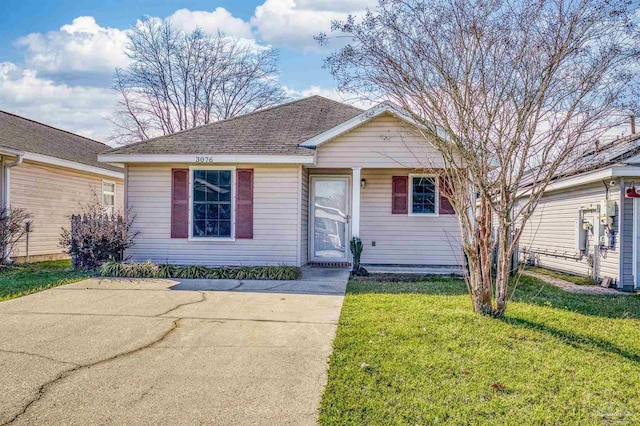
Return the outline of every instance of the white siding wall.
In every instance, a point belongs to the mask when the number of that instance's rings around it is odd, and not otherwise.
[[[392,168],[405,167],[421,169],[428,168],[440,168],[444,167],[443,159],[436,149],[422,138],[406,124],[400,120],[390,115],[383,115],[372,120],[355,129],[319,146],[317,150],[317,166],[334,168],[345,167],[349,168],[357,166],[373,168]]]
[[[576,230],[575,222],[578,217],[578,211],[580,207],[598,203],[606,198],[606,193],[602,182],[576,187],[565,190],[549,192],[543,196],[533,215],[525,226],[519,245],[520,249],[544,250],[576,257],[579,253],[575,247]],[[539,259],[540,266],[565,272],[587,276],[589,272],[586,255],[582,260],[577,260],[540,254],[535,256]],[[616,235],[616,245],[607,251],[605,256],[598,256],[599,272],[599,277],[610,277],[618,280],[620,252],[619,235]],[[614,225],[614,229],[618,229],[620,209],[620,200],[618,188],[610,189],[609,200],[615,200],[617,204],[617,214]],[[591,237],[589,243],[589,253],[593,253],[593,247],[595,243]],[[596,213],[586,213],[585,218],[590,220]]]
[[[310,170],[314,174],[327,173],[327,168],[334,168],[334,172],[351,174],[350,167],[362,167],[361,177],[367,180],[366,188],[361,191],[361,207],[360,234],[364,245],[362,264],[446,265],[459,265],[463,263],[459,239],[459,228],[455,215],[428,216],[391,215],[392,199],[392,176],[407,175],[421,170],[443,168],[444,162],[440,154],[407,124],[390,115],[382,115],[318,147],[317,152],[317,166],[326,170]],[[375,240],[376,246],[371,245]]]
[[[69,216],[81,212],[83,205],[93,202],[94,192],[101,199],[102,179],[116,182],[116,208],[122,211],[124,195],[122,180],[37,163],[25,162],[19,166],[11,168],[10,187],[10,203],[12,207],[26,209],[32,216],[34,230],[29,236],[29,256],[59,256],[63,254],[63,249],[59,247],[60,234],[63,227],[69,228]],[[16,248],[11,256],[20,258],[26,255],[26,247],[24,239]]]
[[[178,264],[223,265],[252,265],[283,264],[296,265],[298,258],[298,239],[300,235],[298,216],[299,187],[297,165],[274,167],[259,165],[237,165],[238,168],[254,168],[254,238],[231,241],[192,241],[170,238],[171,212],[171,168],[188,168],[188,165],[137,165],[131,163],[128,167],[127,200],[131,213],[135,216],[134,229],[140,232],[136,240],[136,245],[127,254],[135,261],[167,262]]]
[[[362,169],[362,176],[366,181],[366,187],[361,192],[361,219],[360,232],[364,247],[361,262],[367,264],[445,265],[461,265],[463,261],[460,244],[458,223],[455,215],[425,216],[413,216],[392,214],[392,176],[400,176],[409,174],[407,170]],[[376,241],[376,247],[372,246],[372,241]]]

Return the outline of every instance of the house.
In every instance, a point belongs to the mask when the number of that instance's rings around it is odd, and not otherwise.
[[[131,260],[206,265],[304,265],[308,263],[342,265],[350,264],[349,242],[354,235],[363,240],[362,264],[367,265],[421,265],[454,267],[462,264],[457,219],[447,199],[439,194],[440,177],[445,163],[437,150],[417,134],[408,117],[387,102],[365,111],[317,95],[253,113],[130,145],[99,155],[99,161],[125,166],[125,205],[134,217],[134,230],[139,232],[135,246],[127,253]]]
[[[542,197],[533,215],[525,226],[519,245],[521,260],[547,268],[607,281],[619,289],[628,290],[640,290],[639,252],[640,248],[640,146],[640,134],[634,134],[616,139],[606,144],[597,144],[577,159],[578,166],[570,172],[551,182]]]
[[[69,215],[80,212],[83,204],[91,203],[96,195],[108,211],[123,209],[123,168],[97,162],[97,155],[111,148],[105,144],[6,112],[0,111],[0,199],[2,207],[22,208],[31,214],[32,225],[27,248],[26,238],[22,239],[11,254],[13,260],[24,261],[28,255],[31,261],[65,258],[65,254],[59,244],[62,227],[69,227]]]

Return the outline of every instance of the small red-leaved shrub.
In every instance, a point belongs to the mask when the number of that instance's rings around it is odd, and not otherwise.
[[[133,218],[129,215],[125,216],[122,212],[116,212],[112,215],[105,213],[99,201],[95,200],[92,204],[85,206],[84,213],[70,216],[70,229],[63,228],[61,236],[60,244],[72,258],[74,268],[93,269],[108,261],[120,262],[124,260],[125,250],[132,247],[137,233],[132,231]]]

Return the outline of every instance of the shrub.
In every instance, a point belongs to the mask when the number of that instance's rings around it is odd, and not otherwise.
[[[353,259],[353,264],[352,275],[359,276],[367,276],[369,275],[365,268],[362,267],[360,263],[361,255],[364,247],[362,242],[359,237],[352,237],[350,243],[350,247]]]
[[[23,237],[26,232],[25,224],[31,216],[26,210],[19,208],[12,208],[0,207],[0,263],[5,262],[9,257],[18,241]]]
[[[100,269],[101,276],[136,278],[171,278],[194,279],[233,279],[280,280],[293,280],[300,277],[300,269],[292,266],[222,267],[214,268],[196,265],[181,266],[166,264],[157,265],[150,262],[136,263],[110,261],[103,264]]]
[[[133,217],[125,217],[124,212],[116,212],[111,215],[105,213],[99,200],[96,196],[93,202],[84,207],[84,213],[70,216],[70,229],[63,228],[61,236],[60,244],[72,258],[74,268],[93,269],[108,261],[120,262],[124,260],[124,254],[125,250],[132,247],[137,233],[132,232]]]

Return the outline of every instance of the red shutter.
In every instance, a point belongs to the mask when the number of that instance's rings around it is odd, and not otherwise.
[[[408,176],[392,176],[392,214],[408,214]]]
[[[450,181],[447,177],[439,177],[439,214],[456,214],[449,200],[446,196],[452,193],[452,189]]]
[[[171,238],[188,238],[188,222],[189,176],[189,169],[172,169],[172,178],[171,233]]]
[[[238,169],[236,172],[236,217],[235,232],[236,238],[249,239],[253,239],[253,169]]]

